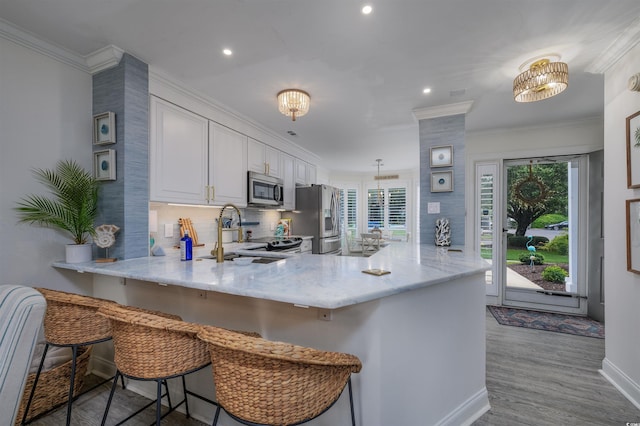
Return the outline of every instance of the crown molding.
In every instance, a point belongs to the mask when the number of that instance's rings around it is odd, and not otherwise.
[[[437,106],[433,107],[419,108],[412,111],[417,120],[429,119],[448,116],[464,114],[468,113],[474,101],[466,101],[457,103]]]
[[[20,28],[6,20],[0,19],[0,36],[8,40],[42,54],[85,72],[89,72],[89,69],[84,58],[77,54],[52,43],[45,41],[41,38]]]
[[[585,72],[596,74],[603,74],[621,58],[629,52],[634,46],[640,42],[640,18],[636,18],[629,27],[626,28],[624,32],[617,37],[612,44],[608,47],[590,64],[585,68]]]
[[[88,70],[92,75],[104,70],[118,65],[125,51],[113,45],[108,45],[89,54],[84,57]]]

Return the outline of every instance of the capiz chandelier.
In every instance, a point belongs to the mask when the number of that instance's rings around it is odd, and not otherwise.
[[[303,116],[309,111],[310,103],[310,96],[307,92],[297,89],[286,89],[279,92],[277,95],[279,111],[286,116],[292,118],[292,121],[296,121],[296,118]]]
[[[562,92],[568,87],[568,64],[561,62],[552,62],[548,57],[531,62],[527,69],[520,74],[514,79],[513,86],[513,94],[516,102],[533,102],[549,98]],[[527,64],[520,68],[522,70]]]

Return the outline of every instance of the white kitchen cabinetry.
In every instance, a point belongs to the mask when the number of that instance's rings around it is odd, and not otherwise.
[[[311,185],[316,183],[316,167],[299,159],[295,159],[295,180],[296,184],[301,185]]]
[[[247,200],[246,174],[247,166],[247,137],[241,134],[182,108],[152,96],[150,103],[151,122],[150,127],[150,201],[206,205],[220,205],[230,202],[242,207],[246,206]]]
[[[307,237],[303,237],[303,240],[300,246],[301,253],[312,253],[312,236],[311,238]]]
[[[208,120],[198,115],[157,98],[151,96],[150,109],[150,197],[152,201],[198,204],[205,202],[207,195],[208,176],[207,172],[208,164]]]
[[[281,157],[280,159],[281,152],[278,150],[270,146],[249,137],[248,146],[248,170],[279,178],[282,178]]]
[[[209,161],[209,179],[210,191],[209,204],[220,205],[227,203],[233,203],[240,207],[245,207],[247,203],[247,136],[214,122],[209,121],[210,152]]]
[[[281,153],[283,180],[283,208],[286,210],[294,210],[295,208],[296,181],[295,176],[295,161],[294,157],[284,153]]]

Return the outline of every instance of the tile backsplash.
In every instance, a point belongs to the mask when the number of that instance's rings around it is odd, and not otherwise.
[[[198,242],[207,244],[217,242],[217,220],[220,214],[220,209],[212,207],[186,206],[177,206],[151,202],[149,205],[149,209],[157,212],[157,231],[153,235],[156,244],[164,248],[168,248],[178,245],[180,237],[179,218],[190,218],[198,238]],[[274,235],[277,223],[281,216],[280,212],[273,210],[241,209],[243,226],[243,231],[251,230],[254,238]],[[237,224],[237,213],[232,209],[225,209],[224,217],[232,217],[234,228]],[[173,237],[165,237],[165,224],[172,228]],[[247,222],[259,222],[255,225],[246,225]],[[237,234],[233,231],[233,239],[237,239]]]

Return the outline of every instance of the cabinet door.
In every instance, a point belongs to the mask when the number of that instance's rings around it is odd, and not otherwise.
[[[299,159],[295,159],[295,183],[301,185],[307,185],[307,163]]]
[[[221,205],[225,203],[232,203],[239,207],[246,207],[247,203],[247,137],[233,130],[213,122],[209,122],[210,146],[209,171],[209,183],[213,187],[212,204]]]
[[[316,184],[317,176],[317,171],[316,166],[309,164],[307,164],[306,177],[306,181],[307,185],[309,185]]]
[[[248,170],[253,171],[259,173],[266,173],[267,168],[266,165],[267,161],[266,157],[265,144],[254,139],[248,137]]]
[[[151,96],[150,101],[150,201],[171,202],[194,204],[205,204],[207,200],[208,120],[191,112]]]
[[[267,174],[274,177],[282,178],[281,159],[281,152],[278,150],[267,145],[265,145],[265,159],[267,167]]]
[[[295,205],[296,184],[295,175],[295,164],[294,157],[284,153],[281,153],[283,180],[283,208],[286,210],[295,210]]]

